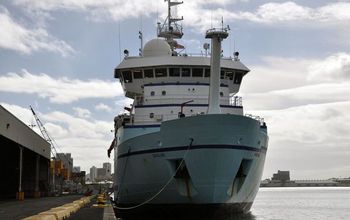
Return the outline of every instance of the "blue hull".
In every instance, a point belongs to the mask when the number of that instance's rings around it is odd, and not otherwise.
[[[219,114],[217,115],[202,115],[184,118],[164,122],[159,126],[130,126],[119,129],[117,137],[119,144],[116,150],[115,160],[116,179],[115,200],[118,207],[128,207],[142,205],[138,208],[126,210],[122,209],[116,210],[120,215],[125,214],[145,213],[153,208],[160,207],[166,211],[175,210],[180,211],[190,207],[198,207],[190,209],[200,214],[202,207],[210,207],[214,214],[220,207],[231,212],[248,212],[258,191],[263,170],[268,142],[267,130],[256,120],[244,116]]]

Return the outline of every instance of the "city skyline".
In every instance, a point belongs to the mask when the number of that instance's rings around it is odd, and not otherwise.
[[[178,7],[177,14],[184,17],[184,38],[178,42],[186,47],[185,53],[203,53],[202,44],[209,42],[203,37],[206,29],[220,25],[221,19],[231,27],[230,36],[223,44],[223,55],[231,56],[237,49],[240,53],[240,59],[251,71],[243,80],[240,94],[246,113],[262,116],[268,124],[270,141],[263,178],[268,178],[278,170],[290,170],[295,179],[342,177],[349,177],[350,134],[350,115],[347,111],[350,107],[350,32],[348,27],[350,6],[350,1],[308,1],[304,0],[288,1],[214,0],[216,1],[191,0]],[[162,21],[166,13],[166,4],[162,1],[112,1],[102,0],[98,2],[72,1],[16,0],[5,0],[0,3],[0,30],[3,35],[0,41],[0,103],[28,125],[36,124],[28,105],[33,106],[48,131],[58,144],[60,152],[70,152],[76,164],[88,172],[92,164],[101,164],[106,161],[113,163],[107,156],[107,150],[113,138],[113,118],[132,102],[125,98],[119,82],[113,78],[113,70],[123,58],[123,50],[127,48],[132,56],[137,55],[140,44],[138,33],[142,29],[145,42],[156,37],[156,21]]]

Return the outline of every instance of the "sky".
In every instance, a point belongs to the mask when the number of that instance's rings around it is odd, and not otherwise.
[[[276,0],[186,0],[174,13],[183,17],[184,37],[178,42],[186,47],[185,53],[201,53],[203,43],[208,42],[205,38],[205,31],[220,24],[221,19],[230,26],[230,37],[223,42],[224,56],[232,56],[234,51],[239,51],[241,60],[251,71],[243,80],[239,95],[243,97],[245,112],[263,117],[268,125],[270,139],[263,178],[269,178],[278,170],[291,170],[291,179],[323,179],[333,177],[350,177],[350,12],[350,0],[319,1],[301,0],[294,1]],[[113,118],[123,111],[123,107],[131,103],[125,98],[118,80],[113,78],[113,71],[123,58],[122,51],[127,48],[131,55],[137,55],[140,44],[137,33],[142,30],[145,42],[156,37],[156,22],[164,20],[167,4],[162,0],[28,0],[0,0],[0,103],[28,125],[36,124],[28,105],[33,106],[49,133],[57,141],[59,151],[72,153],[74,164],[89,172],[91,166],[101,167],[103,162],[114,162],[105,155],[113,136]]]

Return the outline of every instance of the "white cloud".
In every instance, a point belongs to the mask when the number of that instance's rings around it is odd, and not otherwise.
[[[70,136],[78,137],[95,138],[102,138],[109,134],[113,127],[113,121],[109,122],[93,120],[94,119],[77,118],[64,112],[55,111],[41,116],[42,118],[50,122],[59,124],[63,126],[67,126]]]
[[[91,112],[87,109],[82,108],[78,107],[73,107],[73,111],[74,110],[76,115],[81,118],[90,118],[91,116]]]
[[[265,169],[265,176],[269,178],[276,169],[282,169],[291,170],[293,178],[309,178],[311,173],[313,178],[325,178],[336,177],[347,173],[346,168],[348,165],[348,158],[350,155],[349,141],[350,143],[350,123],[346,123],[350,118],[348,111],[350,108],[350,101],[344,102],[308,105],[278,110],[260,111],[254,111],[250,113],[264,116],[267,123],[270,140]],[[314,171],[314,173],[309,172]]]
[[[322,84],[310,85],[288,89],[276,90],[263,93],[249,93],[243,94],[245,107],[249,110],[279,109],[283,109],[295,106],[300,106],[310,104],[316,104],[337,102],[341,102],[350,100],[350,82],[343,82],[341,83],[326,83]]]
[[[350,120],[350,114],[348,114],[348,109],[350,109],[350,100],[343,102],[337,102],[321,104],[310,104],[278,110],[260,111],[253,111],[251,113],[263,115],[268,122],[270,135],[276,141],[285,140],[294,141],[303,144],[313,144],[312,147],[317,147],[317,144],[322,144],[331,146],[332,148],[336,148],[337,146],[331,144],[337,142],[349,143],[350,139],[350,123],[343,123],[346,121]]]
[[[186,2],[182,5],[174,12],[178,12],[178,16],[184,16],[184,24],[200,30],[205,30],[211,27],[220,25],[222,16],[227,23],[237,20],[243,20],[263,24],[289,23],[302,26],[305,26],[304,21],[312,24],[325,22],[330,23],[349,22],[350,18],[349,12],[350,8],[350,2],[339,2],[329,3],[323,6],[313,8],[298,4],[292,1],[280,2],[273,2],[260,5],[255,11],[233,11],[231,6],[238,2],[247,2],[250,0],[216,0],[212,1],[206,0],[192,0]],[[66,0],[61,1],[49,0],[15,0],[14,4],[18,5],[25,8],[29,11],[47,16],[48,13],[58,10],[63,10],[88,13],[88,20],[101,21],[117,21],[144,16],[148,16],[158,14],[163,18],[166,16],[167,10],[166,11],[167,4],[159,1],[131,0],[127,1],[114,0],[104,0],[96,1],[90,0],[86,1]]]
[[[336,53],[322,59],[318,59],[271,57],[264,58],[261,65],[252,67],[252,72],[245,77],[242,87],[242,95],[244,99],[244,105],[247,113],[263,117],[267,123],[270,139],[265,168],[264,177],[271,177],[273,172],[277,169],[291,170],[293,178],[325,178],[341,176],[347,173],[348,165],[350,134],[350,116],[348,112],[350,108],[350,81],[348,68],[349,64],[349,53]]]
[[[322,59],[302,59],[274,57],[263,58],[264,63],[258,66],[252,66],[252,71],[244,79],[240,94],[244,97],[244,101],[245,105],[248,110],[257,109],[280,109],[309,104],[315,104],[335,102],[341,102],[350,100],[350,73],[349,69],[350,61],[350,55],[346,53],[337,53]]]
[[[159,7],[166,7],[166,5],[160,4],[156,1],[150,1],[136,0],[126,1],[116,0],[99,0],[101,1],[87,0],[83,1],[69,0],[58,1],[54,0],[15,0],[14,3],[20,6],[24,7],[30,11],[43,11],[50,12],[58,10],[65,10],[69,11],[86,12],[90,14],[89,19],[97,21],[113,20],[116,21],[138,16],[143,15],[147,16],[151,14],[156,12]]]
[[[67,0],[60,1],[50,0],[15,0],[14,4],[18,5],[27,9],[28,11],[35,12],[39,11],[44,12],[50,12],[58,10],[63,10],[81,12],[85,12],[89,14],[88,19],[95,21],[118,21],[143,16],[148,16],[158,14],[160,14],[160,17],[165,17],[167,12],[167,4],[162,1],[128,0],[129,1],[113,0],[102,0],[98,1],[90,0],[85,1]],[[210,18],[217,19],[221,19],[222,15],[229,17],[230,11],[221,9],[223,7],[240,2],[247,2],[250,0],[192,0],[190,1],[186,1],[183,5],[179,6],[178,15],[185,17],[185,24],[192,26],[197,25],[202,26],[205,24],[210,24]],[[218,7],[222,10],[212,10],[213,7]]]
[[[42,74],[37,75],[30,73],[26,70],[23,70],[21,74],[15,73],[9,73],[3,76],[0,76],[0,92],[8,92],[30,94],[35,94],[42,98],[48,98],[51,103],[70,103],[81,99],[96,98],[113,98],[119,95],[123,94],[121,86],[117,82],[97,80],[93,79],[85,81],[63,77],[55,79],[48,75]]]
[[[58,53],[65,57],[74,53],[74,49],[68,44],[65,41],[59,40],[49,34],[45,29],[39,28],[33,29],[29,29],[18,23],[11,17],[7,9],[0,5],[0,29],[1,33],[0,44],[0,48],[4,49],[17,51],[26,54],[30,54],[36,51],[46,51]]]
[[[103,121],[92,118],[76,118],[64,112],[56,111],[41,115],[41,120],[50,123],[54,124],[65,129],[68,133],[64,136],[56,136],[55,130],[48,130],[55,139],[62,152],[71,152],[74,159],[74,163],[83,167],[83,169],[88,170],[92,165],[101,166],[102,163],[107,161],[112,162],[107,156],[107,150],[113,138],[113,132],[110,131],[114,129],[113,124],[113,120],[109,121]]]
[[[255,13],[247,12],[241,12],[237,15],[237,19],[245,19],[250,20],[256,22],[277,22],[295,20],[299,20],[310,19],[311,15],[312,9],[298,5],[293,2],[286,2],[282,3],[268,3],[260,6]]]
[[[268,56],[266,57],[262,57],[262,64],[249,67],[251,70],[244,78],[241,90],[244,93],[262,93],[270,91],[293,88],[306,85],[312,83],[306,80],[307,68],[317,60],[313,60],[304,58],[277,57]]]
[[[49,131],[50,136],[54,137],[54,139],[60,139],[65,137],[69,134],[68,133],[67,129],[66,129],[59,125],[53,123],[47,122],[49,123],[45,123],[44,126],[47,131]]]
[[[105,104],[101,103],[100,103],[94,107],[96,108],[94,109],[101,111],[112,112],[112,108]]]
[[[350,16],[348,12],[350,9],[350,3],[342,2],[330,3],[324,6],[315,8],[308,7],[300,5],[294,2],[288,1],[289,2],[276,3],[267,3],[262,5],[254,12],[241,12],[237,13],[233,16],[237,19],[248,20],[255,22],[264,23],[296,22],[303,21],[333,22],[344,21],[350,21]],[[304,25],[306,24],[301,22],[300,25]]]
[[[345,79],[350,79],[350,54],[346,53],[338,53],[328,57],[324,60],[317,62],[313,63],[309,68],[308,70],[309,74],[308,76],[308,80],[313,81],[333,81],[337,80],[341,81]]]

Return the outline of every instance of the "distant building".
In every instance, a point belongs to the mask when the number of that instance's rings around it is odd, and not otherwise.
[[[90,177],[90,173],[88,173],[87,175],[86,173],[85,180],[87,182],[91,182],[92,181]]]
[[[81,170],[80,166],[74,166],[73,168],[73,172],[76,173],[80,173],[81,171]]]
[[[278,170],[278,172],[274,174],[273,173],[272,181],[275,181],[286,182],[290,181],[290,171],[282,171]]]
[[[72,173],[73,171],[73,158],[71,157],[71,153],[57,153],[57,158],[55,159],[62,161],[64,165],[65,169],[67,169],[69,173]]]
[[[97,168],[94,166],[90,168],[90,181],[94,182],[96,180],[97,176]]]
[[[106,179],[107,175],[107,170],[104,168],[97,168],[97,178],[101,180],[104,179]]]
[[[72,179],[75,183],[79,183],[83,185],[85,184],[85,180],[86,172],[84,171],[80,171],[82,172],[73,172],[72,175]]]
[[[107,177],[111,177],[111,163],[107,162],[105,163],[103,163],[103,167],[106,171],[106,175]]]

